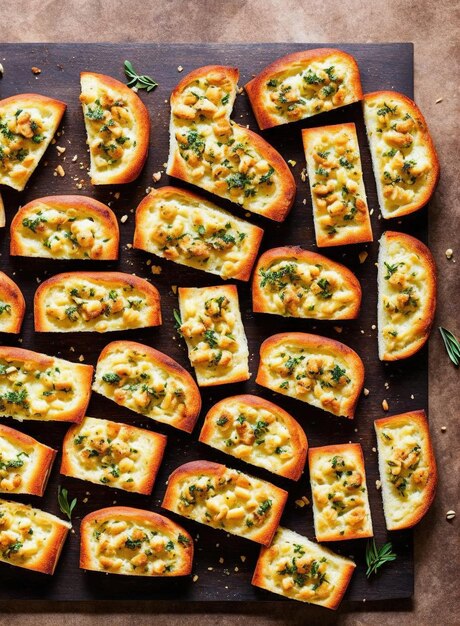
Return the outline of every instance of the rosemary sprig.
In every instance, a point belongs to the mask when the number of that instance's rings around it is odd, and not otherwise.
[[[68,496],[68,490],[58,485],[58,503],[61,511],[67,516],[71,521],[72,513],[77,503],[77,498],[74,498],[69,505]]]
[[[174,325],[176,330],[181,337],[183,336],[183,335],[180,329],[182,324],[180,313],[177,309],[173,310],[174,321]]]
[[[376,573],[379,568],[388,562],[393,561],[397,558],[396,554],[392,552],[392,545],[390,541],[379,548],[376,547],[375,538],[371,541],[368,541],[366,548],[366,560],[367,568],[366,575],[368,579],[374,573]]]
[[[159,85],[156,81],[150,77],[145,75],[140,75],[135,71],[131,62],[125,59],[124,65],[124,69],[126,76],[128,80],[127,85],[131,88],[144,89],[149,92],[155,89]]]
[[[440,332],[447,352],[450,359],[457,368],[460,363],[460,343],[453,333],[443,327],[439,327]]]

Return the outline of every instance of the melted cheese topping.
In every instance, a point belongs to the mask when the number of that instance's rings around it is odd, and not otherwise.
[[[182,290],[179,291],[179,298],[182,323],[180,330],[187,343],[189,357],[192,365],[195,369],[197,380],[199,385],[223,383],[230,378],[233,383],[235,379],[244,380],[249,379],[248,360],[249,352],[238,303],[238,296],[233,290],[224,286],[218,290],[214,288],[187,289],[187,295],[182,295]]]
[[[328,540],[346,539],[350,536],[372,536],[372,525],[363,465],[354,450],[348,450],[345,444],[340,454],[330,454],[325,452],[321,457],[313,455],[310,465],[310,477],[314,506],[315,531],[318,538],[323,541]]]
[[[10,493],[22,493],[27,492],[27,487],[37,471],[38,449],[36,444],[32,445],[28,445],[11,438],[0,432],[0,491]],[[46,471],[46,468],[41,468],[41,471]]]
[[[364,108],[365,119],[376,180],[380,206],[384,217],[388,217],[409,205],[418,203],[424,196],[433,165],[429,146],[426,142],[424,134],[425,127],[419,118],[415,119],[410,108],[399,99],[385,98],[365,101]]]
[[[372,241],[372,235],[365,191],[356,130],[339,126],[335,129],[329,127],[322,132],[315,132],[314,136],[308,136],[308,144],[306,148],[306,160],[314,210],[314,219],[316,236],[320,235],[331,241],[328,245],[333,245],[334,241],[345,237],[348,244],[357,241]]]

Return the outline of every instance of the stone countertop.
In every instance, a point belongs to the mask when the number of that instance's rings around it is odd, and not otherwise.
[[[456,256],[460,259],[458,192],[458,86],[453,82],[459,67],[458,29],[460,6],[448,0],[409,2],[401,0],[365,3],[360,0],[331,1],[315,0],[305,3],[298,0],[171,0],[151,4],[145,1],[95,0],[18,0],[0,5],[3,42],[201,42],[204,38],[208,42],[347,42],[368,43],[406,41],[415,43],[415,97],[429,124],[441,161],[441,180],[430,206],[430,246],[438,265],[439,285],[436,326],[444,325],[460,336],[457,299],[460,285]],[[202,626],[237,624],[288,624],[292,626],[311,624],[384,625],[403,620],[405,625],[441,624],[445,626],[458,624],[458,527],[460,516],[458,480],[460,464],[455,444],[458,440],[458,371],[450,364],[438,332],[434,329],[430,344],[430,394],[429,417],[439,469],[438,493],[434,505],[415,531],[416,578],[414,600],[372,603],[344,606],[334,613],[293,603],[266,603],[261,605],[185,606],[148,602],[134,605],[128,602],[88,604],[64,603],[0,607],[0,626],[27,626],[41,622],[51,626],[64,623],[68,626],[92,624],[122,626],[134,620],[140,626],[151,623],[154,614],[156,626],[200,622]],[[451,508],[459,513],[452,523],[446,521],[445,514]],[[445,252],[449,247],[455,251],[452,260],[446,260]]]

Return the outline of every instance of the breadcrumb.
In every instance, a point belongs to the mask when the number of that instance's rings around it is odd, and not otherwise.
[[[34,65],[31,69],[32,73],[35,75],[37,75],[41,73],[42,71],[41,69],[35,66]]]
[[[385,398],[382,402],[382,407],[384,411],[388,411],[389,410],[389,406],[387,401]]]
[[[126,214],[124,215],[120,218],[120,222],[123,223],[125,223],[128,219],[128,215]]]
[[[364,263],[368,256],[368,252],[367,251],[364,251],[360,252],[358,256],[359,256],[359,260],[361,264]]]

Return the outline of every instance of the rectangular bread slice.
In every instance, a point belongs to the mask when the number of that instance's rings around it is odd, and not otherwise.
[[[317,247],[325,247],[368,242],[373,240],[372,231],[364,184],[356,126],[352,123],[342,124],[302,130],[302,135],[313,208],[313,214]]]
[[[287,501],[287,492],[270,483],[232,469],[220,464],[198,459],[180,466],[170,475],[162,506],[171,511],[198,522],[229,533],[243,537],[264,545],[270,545]]]
[[[270,547],[262,547],[253,577],[252,584],[268,591],[296,600],[319,605],[333,610],[337,609],[347,589],[356,565],[352,560],[341,556],[295,532],[287,528],[279,527]]]
[[[313,507],[315,533],[317,541],[336,541],[372,537],[373,533],[371,514],[369,504],[363,453],[360,444],[353,443],[310,448],[308,456]]]
[[[47,512],[16,502],[0,499],[0,561],[19,567],[51,575],[54,573],[58,561],[71,524]]]
[[[235,285],[218,286],[199,288],[179,288],[179,304],[182,323],[180,327],[180,331],[187,344],[189,358],[195,371],[199,386],[208,386],[245,381],[250,377],[248,362],[249,350],[239,308],[238,293]]]

